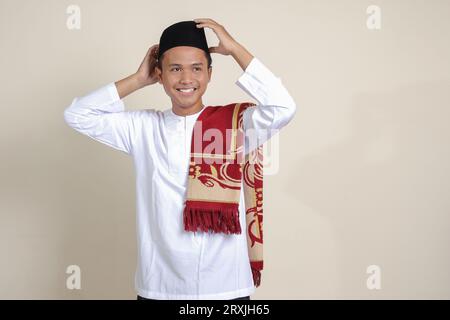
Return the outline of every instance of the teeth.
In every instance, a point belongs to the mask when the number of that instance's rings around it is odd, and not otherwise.
[[[178,91],[185,92],[192,92],[196,89],[192,88],[189,88],[191,89],[177,89]]]

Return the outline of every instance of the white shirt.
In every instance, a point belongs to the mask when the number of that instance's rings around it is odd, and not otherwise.
[[[135,287],[138,294],[143,297],[155,299],[217,299],[226,300],[250,295],[255,292],[248,254],[246,232],[236,235],[184,232],[183,223],[183,208],[186,194],[192,131],[195,121],[204,109],[195,114],[184,116],[178,116],[170,109],[163,111],[152,109],[125,111],[124,103],[119,97],[114,81],[82,97],[75,98],[72,103],[64,112],[65,121],[70,127],[96,140],[132,156],[136,173],[137,229],[138,259],[135,277]],[[295,103],[279,79],[255,57],[235,83],[256,100],[259,105],[246,109],[243,116],[244,129],[280,129],[292,119],[296,111]],[[245,212],[243,192],[241,192],[239,212]],[[240,214],[241,227],[246,225],[245,214]]]

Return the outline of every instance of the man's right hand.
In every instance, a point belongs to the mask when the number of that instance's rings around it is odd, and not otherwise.
[[[127,77],[116,82],[115,83],[120,99],[125,97],[133,92],[146,86],[151,85],[158,82],[158,76],[155,70],[157,63],[157,55],[159,46],[160,45],[156,44],[148,49],[147,53],[142,62],[138,70],[133,74]]]
[[[149,49],[140,66],[136,73],[137,78],[143,87],[154,84],[154,83],[158,82],[158,77],[155,70],[157,63],[157,57],[159,45],[155,44],[149,48]]]

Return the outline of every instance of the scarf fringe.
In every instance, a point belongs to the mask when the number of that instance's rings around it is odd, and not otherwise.
[[[250,261],[250,265],[253,277],[253,279],[255,287],[259,287],[261,283],[261,272],[263,268],[263,262],[262,260],[260,261]]]
[[[213,209],[197,208],[186,205],[183,213],[184,225],[185,231],[190,231],[194,232],[199,231],[230,234],[242,234],[239,218],[239,210],[234,208],[225,208]]]
[[[256,269],[252,268],[251,270],[252,270],[253,279],[255,287],[259,287],[261,283],[261,270]]]

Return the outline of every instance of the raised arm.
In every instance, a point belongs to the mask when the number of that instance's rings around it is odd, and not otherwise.
[[[66,123],[75,130],[109,146],[128,154],[132,153],[132,147],[135,127],[133,122],[140,111],[126,111],[122,98],[139,89],[157,82],[157,78],[154,71],[156,63],[155,62],[156,51],[158,46],[154,45],[148,51],[137,72],[123,79],[113,83],[110,83],[84,96],[75,98],[69,107],[64,110],[64,118]]]
[[[198,23],[196,27],[207,27],[213,30],[219,39],[219,46],[209,48],[211,53],[218,53],[224,55],[231,55],[245,72],[238,80],[236,84],[240,87],[257,101],[258,105],[246,109],[243,116],[243,126],[245,131],[253,129],[260,138],[257,144],[260,145],[288,123],[294,116],[296,112],[296,104],[282,83],[280,78],[276,77],[273,73],[247,50],[243,45],[239,43],[226,31],[224,27],[211,19],[193,19]]]
[[[245,71],[236,82],[236,84],[259,103],[256,106],[247,108],[244,113],[243,118],[244,130],[250,129],[274,131],[279,130],[290,122],[296,113],[297,108],[293,99],[283,84],[280,78],[276,76],[255,56],[247,67]]]

